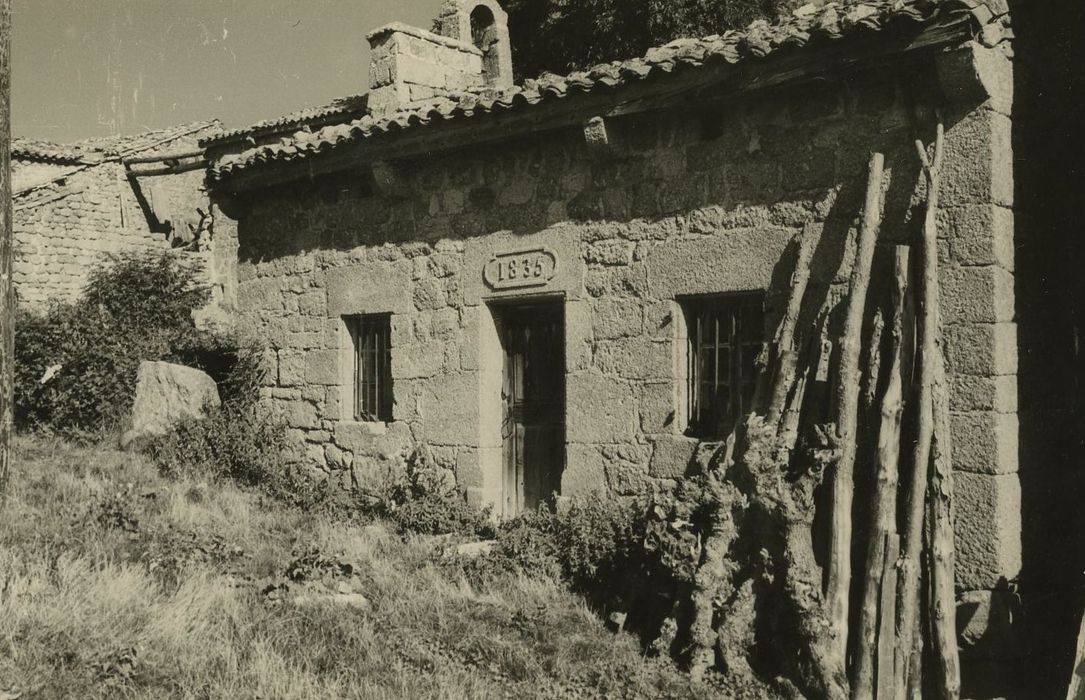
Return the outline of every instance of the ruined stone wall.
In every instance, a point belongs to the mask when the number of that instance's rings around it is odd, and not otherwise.
[[[201,228],[198,208],[209,213],[211,206],[203,185],[203,171],[129,181],[122,164],[109,162],[89,167],[69,166],[57,169],[49,181],[14,198],[15,261],[14,278],[18,302],[26,307],[41,308],[53,301],[70,302],[79,298],[93,270],[126,255],[171,249],[176,227]],[[214,291],[216,302],[224,297],[224,282],[233,275],[234,247],[227,234],[220,246],[214,238],[211,218],[204,221],[196,243],[186,256],[203,270]],[[170,222],[159,220],[168,212],[178,220]],[[178,214],[187,213],[183,221]]]
[[[811,296],[824,301],[803,310],[811,323],[844,298],[871,150],[885,152],[888,170],[885,214],[874,284],[883,292],[894,244],[917,241],[923,203],[908,94],[928,120],[935,102],[946,110],[947,142],[940,226],[945,347],[952,381],[954,458],[957,475],[957,587],[963,592],[966,663],[985,657],[991,592],[1020,571],[1020,489],[1017,475],[1013,231],[1008,104],[964,89],[939,97],[955,67],[909,69],[895,78],[883,74],[738,100],[723,109],[608,120],[609,148],[590,152],[579,129],[547,133],[490,148],[449,152],[424,162],[404,164],[395,192],[369,193],[356,174],[277,191],[255,202],[251,215],[240,222],[238,306],[244,325],[265,343],[272,380],[265,394],[283,413],[298,444],[312,462],[349,485],[390,468],[411,445],[427,442],[477,503],[500,498],[500,351],[491,304],[523,292],[493,290],[483,282],[482,270],[494,254],[545,247],[559,260],[553,281],[537,292],[563,295],[566,321],[567,429],[563,496],[599,491],[630,495],[683,474],[696,445],[682,434],[684,347],[679,298],[696,294],[766,289],[766,334],[776,327],[794,262],[788,244],[802,229],[820,230]],[[350,420],[349,342],[341,317],[361,313],[391,313],[395,423],[361,425]],[[815,388],[828,410],[830,387]]]
[[[75,172],[64,180],[43,186],[15,200],[14,211],[15,256],[14,281],[19,304],[40,308],[51,300],[73,301],[81,294],[91,271],[114,255],[146,250],[166,249],[170,246],[165,236],[152,233],[130,190],[121,164],[105,164]]]

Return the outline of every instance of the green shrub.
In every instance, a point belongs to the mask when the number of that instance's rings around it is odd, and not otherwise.
[[[258,406],[261,387],[265,385],[266,373],[262,349],[247,340],[230,335],[217,335],[201,333],[190,339],[190,345],[182,344],[171,353],[171,360],[204,371],[216,381],[223,406],[230,408],[248,410]]]
[[[643,507],[640,503],[596,496],[588,499],[574,499],[569,506],[556,516],[557,524],[555,530],[564,573],[569,580],[580,589],[590,590],[602,587],[608,589],[645,567]]]
[[[659,493],[653,498],[646,511],[644,548],[654,567],[677,582],[691,583],[700,563],[702,533],[707,532],[710,525],[714,504],[712,500],[712,492],[706,476],[696,475],[679,481],[678,487],[672,492]]]
[[[457,533],[486,536],[492,534],[489,511],[469,505],[458,487],[453,473],[438,464],[427,446],[421,445],[408,459],[407,468],[402,478],[386,486],[375,507],[374,515],[388,517],[401,531],[437,535]]]
[[[604,604],[616,595],[621,596],[624,585],[632,577],[639,577],[653,565],[645,547],[644,504],[594,496],[589,498],[574,499],[557,512],[545,509],[527,513],[501,524],[497,529],[495,547],[488,555],[468,564],[464,571],[472,580],[484,580],[510,573],[520,573],[535,577],[563,579],[577,589]]]
[[[200,272],[174,253],[127,256],[110,265],[97,268],[92,272],[80,304],[84,310],[95,309],[102,318],[115,319],[115,330],[131,337],[133,342],[164,353],[192,335],[191,313],[209,302],[209,290],[200,280]]]
[[[563,578],[562,558],[555,530],[556,519],[550,511],[542,510],[536,512],[530,512],[503,523],[497,528],[495,547],[486,555],[463,563],[463,573],[473,583],[486,583],[510,575],[522,574],[533,578],[559,580]]]
[[[16,325],[16,422],[21,429],[42,429],[77,437],[113,430],[130,408],[139,362],[146,359],[169,359],[175,347],[196,344],[191,312],[205,304],[208,292],[197,283],[197,274],[172,254],[149,257],[132,257],[93,271],[82,298],[75,303],[54,305],[43,314],[22,311]]]
[[[276,416],[257,403],[239,399],[211,412],[206,418],[183,421],[169,433],[149,442],[144,448],[161,474],[168,478],[204,479],[212,481],[227,480],[256,489],[279,505],[283,504],[344,519],[370,516],[360,510],[357,499],[329,481],[321,478],[296,459],[286,436],[286,425]]]
[[[92,272],[82,298],[74,303],[55,304],[43,312],[20,311],[16,322],[15,419],[18,429],[47,431],[75,438],[96,438],[118,429],[131,408],[139,363],[145,360],[166,360],[206,370],[221,384],[226,404],[247,406],[254,404],[259,384],[259,356],[234,339],[197,331],[191,319],[192,312],[204,306],[210,298],[197,270],[173,253],[128,257]]]
[[[458,563],[467,580],[482,586],[513,574],[561,581],[585,597],[595,609],[604,613],[619,611],[626,627],[642,634],[644,644],[652,643],[665,619],[675,614],[675,604],[690,584],[685,577],[687,562],[696,561],[701,550],[695,536],[692,544],[685,538],[689,531],[680,513],[698,509],[694,486],[690,493],[661,494],[648,501],[627,501],[596,496],[570,500],[556,512],[542,509],[500,524],[493,549],[483,556]],[[688,547],[683,558],[670,547]],[[658,532],[660,527],[673,529],[675,537]]]
[[[15,419],[18,429],[44,429],[74,437],[102,432],[116,425],[130,405],[138,362],[129,352],[123,338],[113,333],[111,323],[93,314],[84,314],[79,307],[57,305],[41,316],[21,311],[16,319]]]
[[[649,47],[665,44],[675,38],[721,34],[726,30],[743,28],[756,19],[770,19],[801,3],[778,0],[591,0],[506,0],[501,4],[508,13],[514,65],[518,75],[525,78],[535,77],[546,70],[561,73],[587,68],[594,64],[642,56]]]
[[[288,462],[285,426],[261,408],[225,406],[212,412],[207,418],[187,420],[177,425],[173,431],[150,442],[146,449],[161,473],[170,478],[229,479],[248,486],[268,487],[284,476]]]

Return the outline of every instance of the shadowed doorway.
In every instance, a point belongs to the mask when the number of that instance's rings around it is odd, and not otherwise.
[[[507,518],[527,510],[536,509],[559,491],[564,463],[565,422],[564,317],[562,306],[560,301],[501,307],[497,310],[504,362],[502,385],[503,512]]]

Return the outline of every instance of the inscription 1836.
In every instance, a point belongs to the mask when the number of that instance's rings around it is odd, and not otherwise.
[[[554,253],[544,247],[535,249],[496,254],[486,264],[483,271],[483,279],[491,289],[500,290],[544,286],[554,278],[557,266],[557,259]]]

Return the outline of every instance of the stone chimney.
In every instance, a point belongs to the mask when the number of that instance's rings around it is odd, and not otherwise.
[[[368,34],[372,52],[370,76],[369,112],[375,116],[387,116],[416,104],[442,96],[452,96],[472,89],[508,87],[512,85],[512,64],[506,14],[494,0],[448,0],[434,24],[435,33],[396,22]]]

